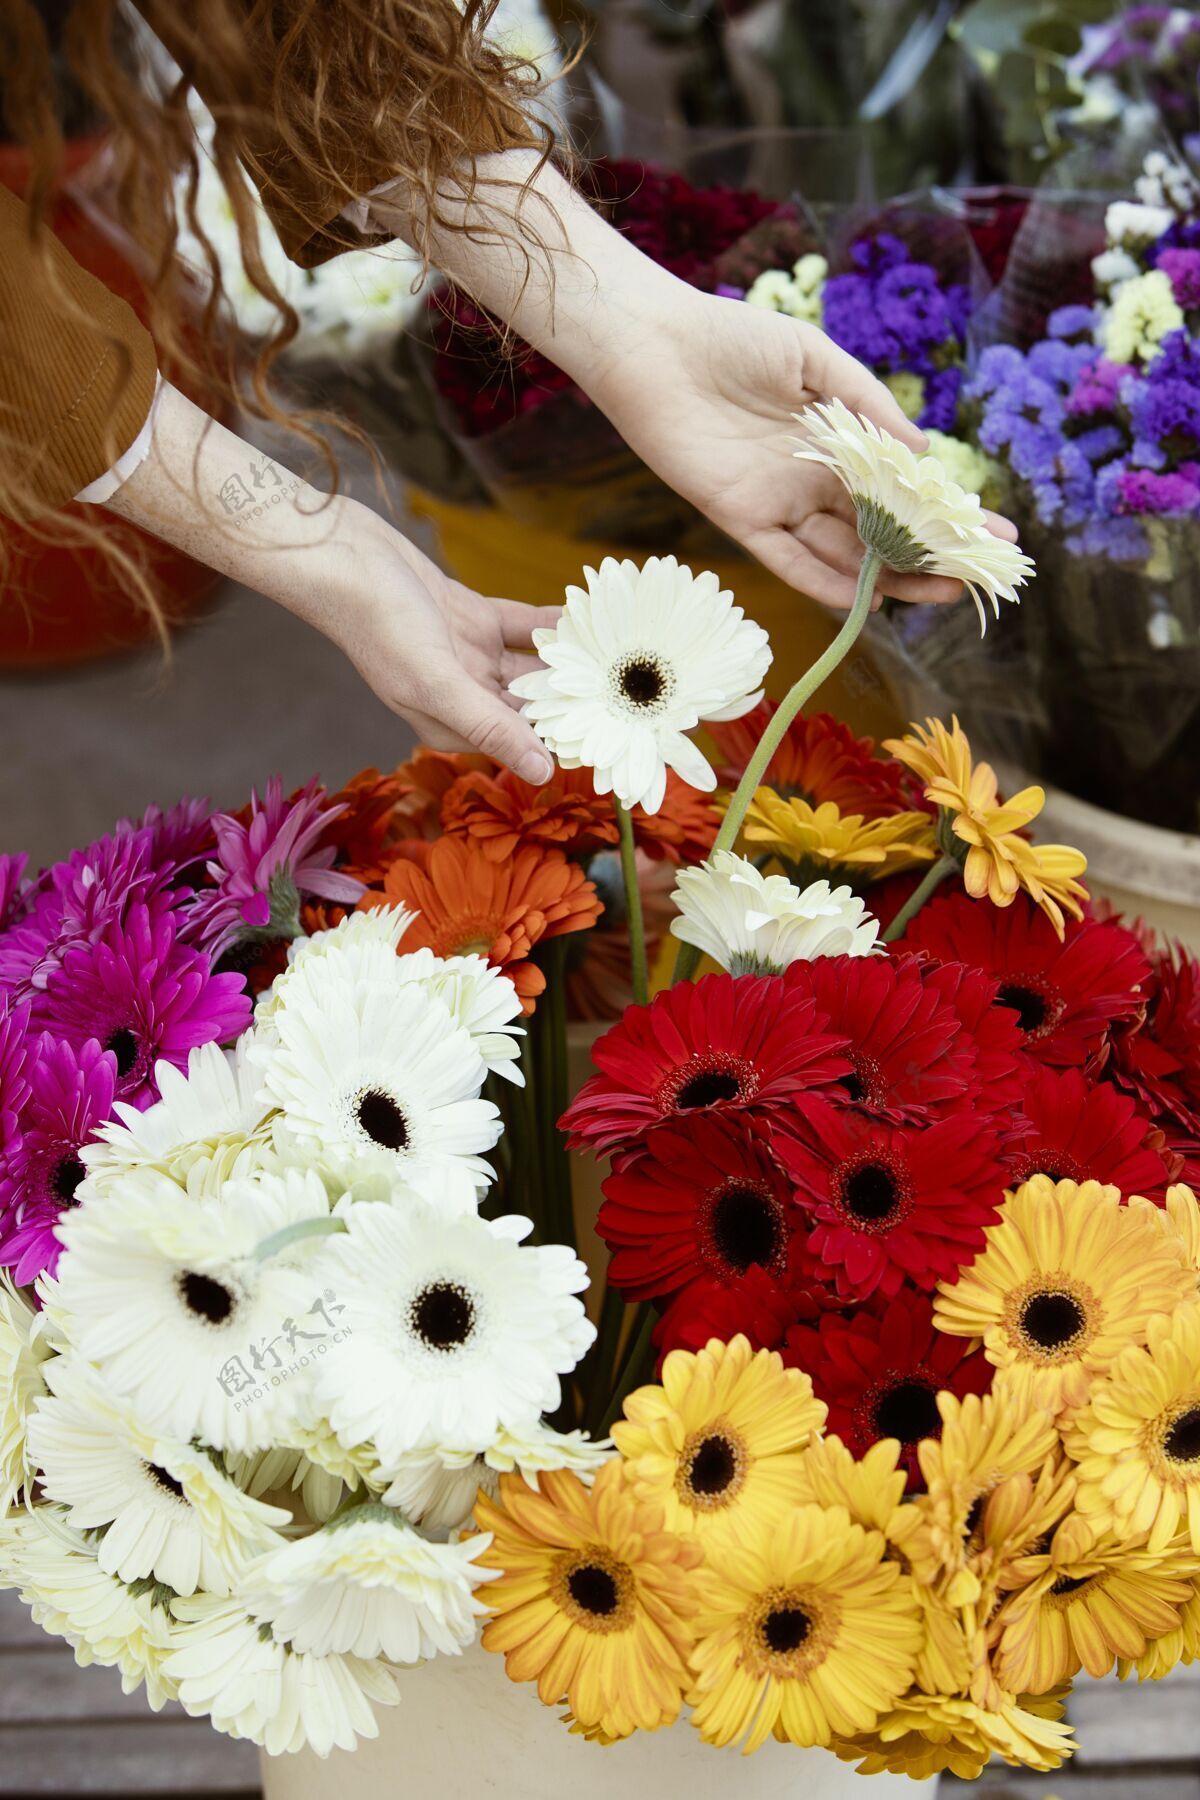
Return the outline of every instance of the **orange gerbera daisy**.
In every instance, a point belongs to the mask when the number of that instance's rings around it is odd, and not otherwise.
[[[386,863],[385,848],[396,828],[397,810],[409,792],[409,785],[401,770],[387,775],[372,767],[359,772],[337,793],[329,797],[329,807],[345,809],[325,831],[323,842],[335,846],[337,867],[371,886],[381,878]]]
[[[824,712],[798,716],[789,727],[761,782],[787,797],[798,796],[814,806],[831,802],[842,811],[870,819],[909,810],[913,802],[905,792],[905,773],[896,764],[876,755],[872,738],[856,738],[848,726]],[[777,706],[774,701],[767,700],[737,721],[707,724],[706,729],[728,764],[720,770],[720,780],[729,787],[736,786]]]
[[[590,770],[567,770],[556,767],[552,780],[541,787],[530,785],[505,768],[494,774],[476,771],[459,777],[446,793],[440,819],[447,834],[469,836],[493,862],[508,861],[520,844],[537,844],[556,848],[582,859],[605,847],[618,844],[618,830],[611,797],[596,795]]]
[[[420,862],[399,856],[387,869],[382,888],[369,893],[359,904],[363,909],[401,904],[418,913],[398,947],[403,953],[426,946],[442,957],[477,953],[509,975],[528,1014],[547,983],[544,973],[528,959],[539,941],[592,927],[603,908],[597,892],[580,867],[559,852],[526,845],[506,864],[493,863],[470,839],[445,837],[423,847]]]
[[[446,794],[458,779],[469,772],[495,774],[499,766],[491,759],[481,754],[440,752],[419,745],[412,757],[395,771],[396,778],[402,783],[403,793],[397,807],[396,822],[398,831],[430,838],[437,836],[442,828],[441,810]]]

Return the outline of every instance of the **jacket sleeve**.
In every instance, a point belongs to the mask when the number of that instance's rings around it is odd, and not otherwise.
[[[150,411],[156,387],[157,361],[154,342],[128,305],[78,265],[53,236],[47,238],[51,263],[67,305],[45,279],[41,245],[31,243],[27,208],[9,189],[0,185],[0,460],[19,466],[29,488],[30,512],[57,510],[106,471],[135,440]]]

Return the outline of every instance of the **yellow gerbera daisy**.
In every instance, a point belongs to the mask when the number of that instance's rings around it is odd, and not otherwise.
[[[1192,1301],[1169,1316],[1160,1314],[1148,1320],[1145,1349],[1135,1344],[1119,1355],[1105,1379],[1094,1386],[1088,1405],[1074,1418],[1066,1436],[1066,1449],[1079,1465],[1078,1509],[1100,1530],[1112,1525],[1124,1533],[1148,1534],[1152,1550],[1165,1546],[1182,1527],[1188,1533],[1193,1549],[1200,1553],[1200,1305]]]
[[[1165,1219],[1169,1221],[1181,1245],[1183,1254],[1189,1267],[1200,1277],[1200,1202],[1191,1188],[1184,1184],[1176,1184],[1167,1189],[1165,1211]]]
[[[884,1561],[885,1539],[853,1523],[846,1508],[804,1505],[782,1521],[744,1534],[735,1555],[707,1565],[698,1576],[697,1639],[691,1658],[696,1680],[690,1696],[694,1721],[706,1742],[722,1746],[744,1739],[745,1754],[757,1749],[769,1734],[802,1746],[828,1745],[832,1738],[866,1729],[908,1689],[923,1632],[912,1585],[895,1562]]]
[[[1117,1667],[1118,1677],[1123,1680],[1135,1671],[1140,1680],[1159,1680],[1170,1674],[1181,1663],[1192,1663],[1200,1659],[1200,1587],[1193,1581],[1189,1598],[1180,1611],[1178,1621],[1167,1634],[1148,1643],[1144,1653],[1133,1659],[1119,1659]]]
[[[998,1709],[986,1709],[966,1697],[916,1694],[904,1698],[871,1731],[832,1746],[842,1760],[857,1762],[859,1774],[898,1773],[920,1780],[946,1770],[964,1780],[975,1780],[995,1755],[1012,1765],[1047,1772],[1058,1768],[1074,1749],[1069,1725],[1063,1723],[1064,1691],[1041,1696],[1013,1698]]]
[[[783,798],[768,787],[760,787],[748,807],[743,832],[746,842],[769,848],[793,864],[808,865],[822,874],[832,867],[857,871],[872,880],[934,862],[937,852],[931,817],[915,810],[869,820],[857,814],[843,814],[833,801],[814,806],[801,797]]]
[[[507,1675],[515,1682],[536,1681],[539,1697],[548,1706],[565,1701],[582,1732],[617,1739],[674,1722],[688,1678],[687,1661],[695,1599],[692,1572],[702,1557],[699,1545],[663,1531],[661,1510],[642,1501],[626,1486],[619,1461],[603,1466],[590,1489],[569,1471],[542,1472],[537,1492],[518,1474],[501,1476],[496,1504],[481,1493],[475,1504],[475,1521],[494,1538],[478,1564],[503,1572],[484,1592],[494,1615],[482,1630],[484,1648],[505,1654]]]
[[[1087,891],[1076,878],[1086,870],[1087,860],[1079,851],[1065,845],[1034,845],[1020,835],[1044,807],[1044,790],[1031,785],[1001,804],[995,772],[987,762],[974,763],[968,741],[955,716],[949,731],[941,721],[928,718],[924,728],[915,724],[904,738],[887,740],[883,747],[925,781],[925,798],[938,805],[954,839],[964,846],[964,884],[974,898],[986,897],[997,907],[1009,906],[1023,888],[1050,919],[1060,938],[1064,935],[1063,908],[1080,918]]]
[[[1027,1560],[1037,1568],[1033,1580],[1005,1602],[991,1625],[998,1677],[1007,1687],[1042,1692],[1084,1670],[1095,1678],[1109,1672],[1118,1657],[1135,1658],[1145,1653],[1148,1643],[1180,1627],[1181,1611],[1191,1596],[1200,1561],[1189,1549],[1167,1546],[1156,1552],[1123,1535],[1095,1534],[1081,1515],[1073,1514],[1058,1527],[1045,1550]]]
[[[1005,1374],[1001,1386],[1055,1412],[1084,1404],[1093,1382],[1128,1344],[1144,1342],[1148,1316],[1170,1310],[1195,1291],[1195,1273],[1188,1267],[1179,1236],[1164,1231],[1160,1212],[1148,1202],[1134,1200],[1124,1207],[1115,1188],[1036,1175],[1006,1199],[999,1223],[987,1229],[985,1250],[954,1284],[942,1283],[935,1300],[935,1323],[948,1334],[981,1339],[988,1359]]]
[[[973,1530],[988,1496],[1013,1474],[1038,1472],[1058,1448],[1059,1438],[1049,1414],[1011,1394],[966,1395],[962,1399],[944,1390],[936,1400],[942,1420],[941,1436],[923,1441],[917,1452],[927,1492],[916,1502],[929,1527],[929,1540],[937,1567],[917,1571],[924,1578],[954,1577],[967,1567]]]
[[[725,1344],[715,1339],[697,1354],[677,1349],[664,1360],[661,1384],[639,1388],[625,1403],[625,1421],[614,1426],[612,1436],[625,1461],[626,1477],[638,1496],[661,1507],[666,1530],[698,1535],[705,1546],[782,1518],[800,1498],[801,1451],[825,1420],[827,1408],[814,1395],[810,1377],[798,1369],[785,1369],[777,1352],[753,1351],[744,1335]]]

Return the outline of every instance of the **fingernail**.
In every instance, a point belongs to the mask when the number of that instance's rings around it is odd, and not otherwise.
[[[542,752],[530,751],[522,758],[517,771],[523,779],[532,785],[542,786],[549,781],[553,772],[552,760]]]

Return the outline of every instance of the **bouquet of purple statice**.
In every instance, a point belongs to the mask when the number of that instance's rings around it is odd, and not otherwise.
[[[1092,100],[1094,110],[1109,109],[1117,116],[1130,99],[1147,98],[1190,158],[1200,162],[1200,18],[1192,8],[1157,4],[1128,6],[1106,23],[1084,26],[1082,50],[1075,59],[1072,72],[1085,83],[1085,95]]]

